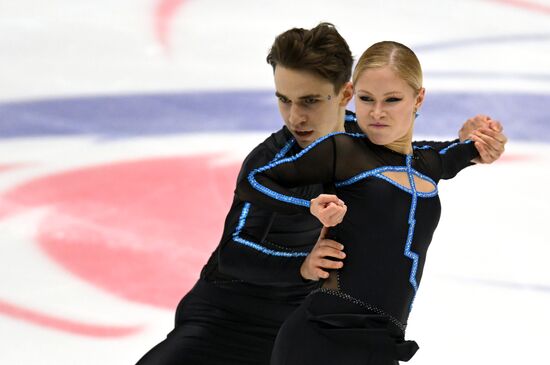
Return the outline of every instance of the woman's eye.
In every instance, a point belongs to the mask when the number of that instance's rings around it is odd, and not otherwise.
[[[369,102],[373,101],[371,100],[373,99],[367,96],[360,96],[359,99],[362,101]]]
[[[391,97],[393,98],[389,98],[388,97],[387,102],[393,103],[398,102],[402,100],[401,98]]]

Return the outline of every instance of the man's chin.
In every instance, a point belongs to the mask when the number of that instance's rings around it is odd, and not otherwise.
[[[300,147],[304,148],[312,144],[318,137],[312,136],[313,137],[303,138],[296,138],[297,143],[301,146]]]
[[[298,144],[303,148],[307,147],[309,145],[318,138],[320,138],[313,132],[306,134],[301,134],[293,133],[293,135]]]

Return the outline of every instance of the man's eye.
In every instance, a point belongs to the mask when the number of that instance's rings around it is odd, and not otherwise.
[[[393,103],[398,102],[402,100],[401,98],[391,97],[393,98],[388,98],[386,101],[390,103]]]
[[[281,96],[279,97],[278,98],[281,103],[282,103],[286,104],[290,102],[291,101],[286,98]]]
[[[308,98],[304,100],[304,103],[308,105],[314,104],[318,102],[319,100],[315,98]]]

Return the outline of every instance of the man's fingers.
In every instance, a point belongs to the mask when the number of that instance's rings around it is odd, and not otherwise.
[[[344,245],[336,241],[329,239],[321,239],[323,240],[319,240],[318,246],[321,247],[327,247],[335,249],[340,251],[344,249]]]
[[[324,239],[326,236],[328,232],[329,228],[330,227],[327,227],[323,226],[320,233],[318,241],[319,240]]]
[[[506,137],[500,134],[501,135],[492,136],[488,134],[484,134],[481,132],[476,132],[474,135],[477,137],[479,142],[485,145],[488,152],[497,157],[501,155],[504,151],[505,147]]]
[[[497,157],[501,155],[504,151],[506,142],[507,142],[507,137],[501,133],[487,128],[482,128],[472,133],[471,137],[477,137],[476,141],[479,141],[483,143],[490,149],[492,153],[497,155]]]
[[[486,115],[480,114],[468,119],[467,119],[463,127],[467,128],[471,128],[475,129],[483,126],[487,124],[490,119],[490,117]]]
[[[343,267],[343,262],[341,261],[335,261],[327,259],[321,259],[319,262],[319,267],[323,269],[338,269]]]
[[[324,246],[319,248],[314,252],[313,259],[317,259],[327,257],[331,257],[337,259],[344,259],[346,255],[343,251],[333,247]]]
[[[318,278],[327,279],[329,277],[329,273],[323,270],[319,269],[317,269],[316,271],[315,269],[315,274],[316,274]]]
[[[495,140],[499,142],[500,143],[504,143],[507,141],[507,137],[505,135],[498,131],[488,128],[481,128],[473,132],[475,134],[483,138],[490,138]]]
[[[499,150],[495,150],[489,145],[476,137],[474,137],[476,149],[478,150],[480,157],[473,160],[474,162],[487,163],[491,163],[495,161],[500,157],[503,152],[503,149]]]
[[[476,141],[475,144],[477,150],[478,150],[481,160],[484,161],[489,157],[486,149],[482,143],[478,141]]]
[[[493,131],[487,131],[477,131],[472,134],[471,137],[476,143],[476,147],[484,163],[490,163],[495,161],[501,156],[505,149],[506,137],[501,134],[497,133]]]
[[[493,130],[498,132],[502,132],[504,128],[503,128],[502,124],[498,121],[494,120],[490,120],[489,123],[489,127]]]
[[[472,124],[475,128],[478,128],[487,124],[490,119],[490,117],[486,115],[480,114],[472,118],[470,118],[466,121]]]
[[[475,116],[466,120],[466,121],[460,129],[459,132],[459,138],[461,142],[469,138],[470,135],[476,130],[480,128],[484,128],[490,127],[492,121],[490,117],[483,114],[479,114]]]

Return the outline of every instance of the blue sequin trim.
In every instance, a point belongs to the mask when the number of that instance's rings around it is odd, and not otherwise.
[[[345,117],[345,122],[357,122],[357,119],[355,115],[351,114],[346,114]]]
[[[306,257],[308,254],[308,252],[292,252],[276,251],[265,248],[265,247],[250,241],[244,239],[240,237],[233,237],[234,241],[254,249],[263,253],[267,255],[283,257]]]
[[[463,142],[458,142],[454,143],[439,151],[439,154],[444,154],[449,150],[460,145],[462,145],[472,143],[472,140],[466,140]]]
[[[359,181],[368,177],[374,177],[382,179],[394,185],[407,193],[412,194],[413,192],[411,189],[405,186],[398,183],[392,179],[382,174],[387,171],[396,172],[408,172],[407,167],[399,166],[383,166],[385,167],[378,168],[371,170],[363,172],[351,178],[341,182],[336,183],[335,186],[339,187],[353,184]],[[417,176],[431,183],[435,187],[433,191],[427,192],[417,192],[418,197],[427,198],[435,197],[438,193],[437,184],[430,178],[411,168],[412,173]]]
[[[409,279],[414,291],[413,297],[410,304],[409,311],[412,310],[412,306],[418,289],[418,285],[416,279],[416,275],[418,267],[419,258],[418,254],[412,251],[411,250],[416,220],[415,221],[415,217],[417,202],[417,195],[413,171],[411,164],[412,159],[412,155],[408,155],[406,161],[407,166],[410,185],[413,192],[411,205],[408,222],[409,224],[409,228],[407,237],[407,241],[405,246],[404,255],[413,261]]]
[[[308,254],[308,252],[292,252],[278,251],[272,250],[253,242],[240,237],[240,234],[246,223],[246,220],[249,213],[251,207],[251,203],[245,202],[239,218],[239,222],[233,234],[233,241],[251,248],[261,252],[267,255],[285,257],[306,257]],[[276,155],[272,161],[273,162],[285,156],[295,143],[295,139],[291,139]]]
[[[420,150],[433,149],[433,147],[428,145],[423,145],[425,146],[413,146],[413,149],[416,150]]]
[[[359,174],[341,182],[336,183],[335,186],[338,187],[349,185],[353,184],[360,180],[364,179],[368,177],[373,176],[384,178],[386,178],[382,173],[389,171],[407,171],[406,167],[398,166],[385,166],[383,167],[377,168],[363,172]],[[408,190],[407,188],[395,182],[392,182],[403,189]],[[382,176],[376,176],[380,174]]]
[[[239,220],[239,223],[233,235],[234,237],[239,235],[246,222],[246,218],[249,212],[251,204],[247,201],[243,206]]]
[[[437,195],[438,195],[438,188],[437,184],[434,180],[427,176],[419,172],[411,167],[411,169],[412,173],[421,179],[427,181],[433,185],[434,186],[434,190],[430,192],[420,192],[416,191],[416,193],[418,197],[427,198],[433,197]]]
[[[290,139],[286,144],[276,155],[272,161],[273,162],[278,160],[285,156],[295,143],[295,139]]]

